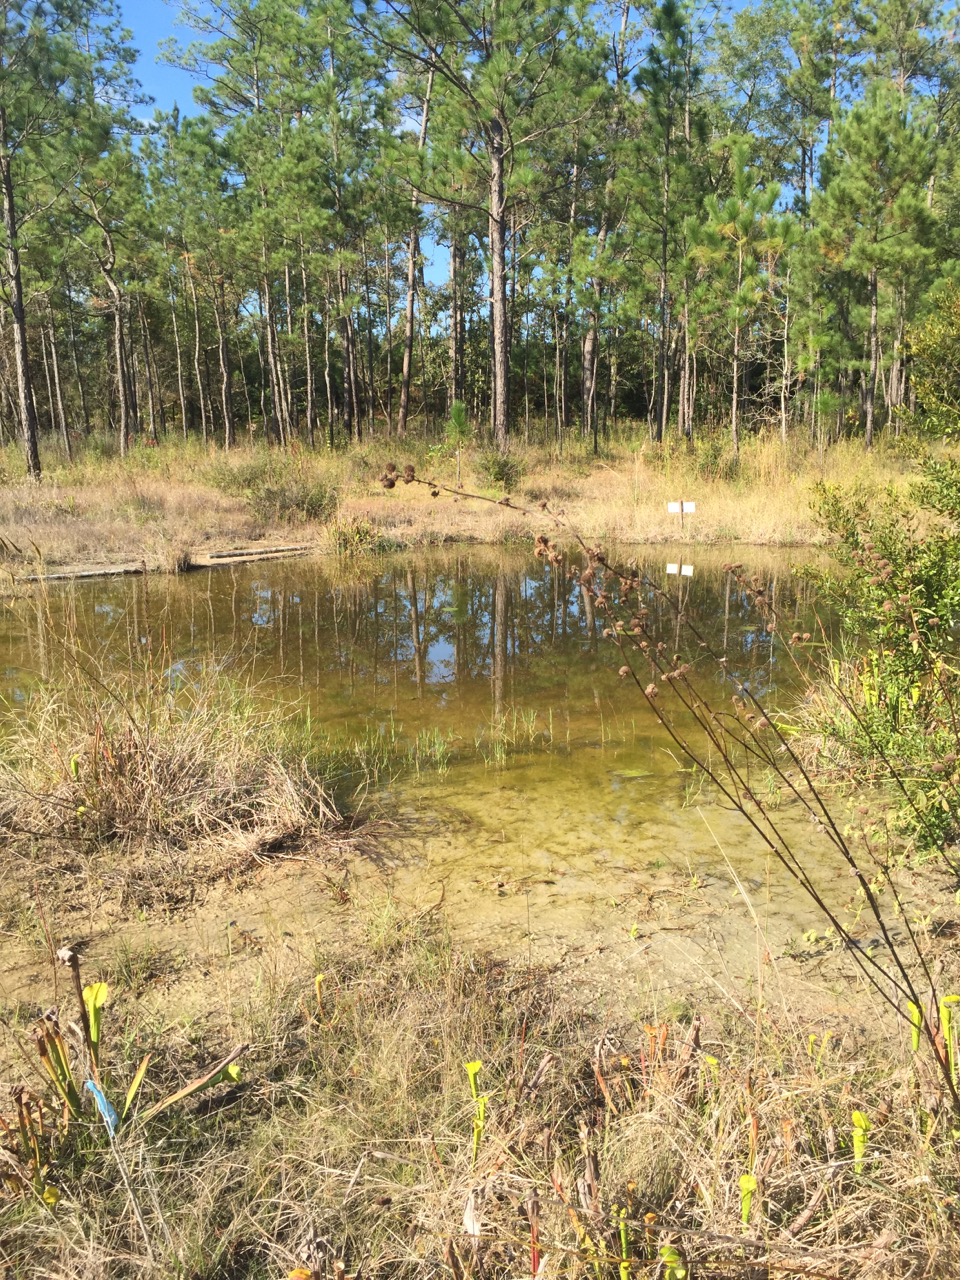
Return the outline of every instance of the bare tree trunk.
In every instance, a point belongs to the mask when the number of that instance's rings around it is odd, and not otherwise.
[[[208,416],[208,408],[205,383],[202,367],[202,345],[199,303],[192,271],[188,256],[185,251],[185,270],[192,302],[194,325],[194,370],[198,393],[198,398],[201,420],[202,439],[206,445],[213,423]]]
[[[730,424],[732,445],[735,457],[739,458],[739,415],[740,344],[741,330],[740,318],[736,315],[734,324],[733,345],[731,414]],[[736,296],[740,294],[742,284],[743,266],[742,248],[739,244]]]
[[[214,310],[215,322],[218,335],[218,351],[221,397],[221,405],[224,428],[224,449],[229,450],[236,445],[236,435],[232,404],[231,382],[232,377],[227,336],[226,317],[222,312],[226,306],[222,284],[219,298],[215,299]]]
[[[271,405],[271,417],[274,423],[280,446],[287,446],[289,431],[289,423],[277,343],[275,311],[270,281],[267,272],[267,249],[265,244],[262,248],[261,308],[263,316],[267,371],[269,382]]]
[[[333,450],[335,442],[335,412],[334,395],[332,383],[330,355],[330,338],[331,334],[330,311],[329,303],[324,320],[324,373],[328,429],[328,447]],[[330,293],[330,283],[328,279],[328,298]]]
[[[78,387],[85,436],[89,436],[91,429],[91,424],[88,410],[85,387],[85,381],[81,373],[73,310],[72,296],[69,279],[65,277],[65,297],[69,328],[72,363]]]
[[[870,449],[873,445],[875,412],[875,401],[879,364],[878,309],[878,274],[876,268],[872,268],[869,274],[870,323],[869,328],[869,368],[864,397],[865,425],[865,446]]]
[[[503,140],[503,122],[495,116],[490,125],[488,148],[490,171],[489,243],[491,263],[491,311],[492,353],[491,385],[493,434],[496,447],[503,452],[507,450],[509,423],[509,382],[510,362],[507,308],[505,162]]]
[[[385,321],[386,357],[385,386],[386,394],[384,406],[386,415],[386,432],[388,439],[393,433],[393,354],[392,350],[393,338],[393,304],[391,286],[391,255],[389,241],[385,245]]]
[[[137,301],[139,325],[144,364],[144,373],[147,392],[149,432],[154,443],[158,443],[156,398],[148,330],[142,297],[138,292]]]
[[[669,168],[665,159],[662,177],[662,207],[661,248],[659,272],[659,335],[657,355],[654,438],[658,443],[664,439],[669,421],[671,398],[669,383],[670,378],[668,356],[670,321],[668,261],[668,222],[670,187]]]
[[[788,439],[788,404],[791,373],[791,363],[789,343],[790,280],[790,271],[785,278],[785,295],[784,316],[782,332],[782,371],[780,401],[780,426],[782,443],[786,446]]]
[[[344,382],[344,404],[343,408],[346,433],[359,443],[361,437],[361,414],[357,373],[356,338],[352,312],[348,304],[349,286],[346,270],[341,266],[338,270],[339,293],[341,308],[341,329],[344,358],[343,378]]]
[[[316,391],[311,338],[311,308],[309,302],[308,278],[303,238],[300,238],[300,268],[303,297],[302,302],[304,354],[305,366],[305,391],[306,401],[305,408],[308,437],[311,449],[315,449],[316,403]]]
[[[117,391],[120,458],[126,457],[132,433],[133,419],[131,408],[131,393],[127,363],[123,318],[123,293],[114,276],[116,261],[116,249],[111,231],[95,206],[92,214],[103,236],[104,252],[99,258],[100,270],[111,297],[113,318],[113,337],[115,372]]]
[[[453,228],[451,232],[450,262],[451,312],[449,341],[450,363],[450,380],[449,401],[466,400],[465,367],[464,360],[466,329],[466,321],[463,297],[463,277],[466,256],[463,244]]]
[[[58,416],[65,454],[68,460],[72,460],[72,451],[62,389],[59,352],[51,310],[49,326],[50,345],[56,403]]]
[[[171,288],[169,295],[169,303],[171,315],[176,364],[178,392],[182,421],[182,433],[185,440],[188,436],[188,411],[185,385],[182,350],[177,315],[177,305],[175,289]]]
[[[41,467],[38,444],[38,423],[29,364],[21,266],[19,252],[18,233],[8,140],[8,131],[6,111],[0,99],[0,184],[2,188],[3,216],[7,283],[13,323],[13,339],[20,423],[24,441],[28,473],[35,481],[41,478]]]
[[[416,193],[411,196],[412,221],[408,242],[407,283],[404,338],[397,434],[402,437],[406,434],[409,409],[414,336],[415,303],[417,287],[417,262],[419,255],[419,234],[417,216],[417,198]],[[421,124],[418,145],[418,150],[422,152],[426,142],[430,108],[434,79],[434,71],[432,66],[429,71],[422,108]]]
[[[41,356],[47,395],[48,426],[52,432],[59,430],[59,424],[57,420],[50,363],[48,352],[48,330],[46,325],[40,324]]]
[[[682,311],[683,345],[682,367],[678,403],[678,435],[688,440],[693,439],[693,424],[690,414],[690,389],[691,367],[689,308],[687,294],[687,282],[685,279],[684,302]]]

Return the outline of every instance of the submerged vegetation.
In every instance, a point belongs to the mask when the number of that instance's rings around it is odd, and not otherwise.
[[[3,1115],[6,1169],[2,1259],[15,1278],[37,1273],[196,1277],[450,1276],[457,1280],[804,1277],[810,1275],[942,1280],[957,1254],[958,1015],[954,973],[934,921],[919,920],[904,881],[936,858],[955,885],[955,831],[904,822],[904,812],[951,812],[958,762],[922,769],[923,744],[938,746],[958,703],[951,659],[952,515],[934,509],[922,550],[890,499],[854,505],[835,493],[823,507],[847,553],[877,557],[880,582],[821,580],[865,647],[827,659],[803,701],[808,723],[769,710],[742,684],[732,711],[707,693],[699,669],[722,661],[688,612],[677,619],[687,657],[653,631],[655,603],[669,632],[676,598],[588,545],[580,567],[542,532],[534,544],[555,588],[587,593],[606,639],[622,648],[625,698],[631,682],[723,797],[765,833],[774,857],[810,888],[834,974],[858,968],[867,981],[829,1008],[795,1007],[779,961],[758,935],[757,981],[750,990],[715,978],[713,995],[669,1011],[603,990],[603,1017],[588,1015],[544,970],[455,950],[437,911],[363,906],[349,879],[318,872],[332,922],[314,937],[284,931],[206,955],[202,982],[157,958],[134,967],[127,951],[116,966],[157,975],[109,997],[110,1054],[99,1065],[69,988],[44,1022],[23,1002],[4,1012],[22,1088]],[[291,853],[316,858],[337,827],[330,789],[397,770],[448,770],[452,744],[435,730],[404,740],[390,722],[340,756],[322,727],[303,724],[217,662],[177,665],[163,649],[106,669],[47,626],[47,682],[15,720],[3,785],[4,820],[42,920],[58,876],[116,888],[130,905],[177,905],[200,884]],[[818,819],[807,838],[830,840],[855,889],[853,915],[819,897],[789,818],[801,807]],[[474,746],[493,767],[541,742],[552,727],[505,698]],[[806,744],[829,688],[862,740],[846,747],[841,791]],[[755,631],[791,655],[811,639],[793,635],[766,583],[732,564],[728,580],[759,617]],[[877,752],[879,723],[865,716],[877,663],[886,663],[884,713],[899,717]],[[32,1023],[48,1058],[69,1061],[74,1109],[26,1041]],[[248,1045],[239,1077],[223,1065],[238,1044]],[[88,1075],[119,1119],[113,1131],[96,1093],[83,1087]],[[537,518],[550,519],[551,502],[538,499]],[[889,823],[876,798],[901,812]]]
[[[957,80],[953,17],[922,0],[871,7],[763,1],[707,17],[676,2],[609,8],[553,0],[189,5],[183,16],[198,42],[165,54],[198,77],[196,112],[159,112],[149,123],[132,77],[133,50],[111,7],[96,0],[14,0],[0,17],[0,565],[11,574],[1,607],[36,669],[21,670],[0,710],[1,938],[12,957],[0,1010],[0,1060],[14,1084],[0,1096],[0,1267],[12,1280],[38,1275],[153,1280],[945,1280],[957,1267],[960,1024],[956,955],[958,878]],[[592,939],[616,921],[630,971],[534,964],[531,876],[468,868],[473,897],[447,900],[448,866],[429,865],[415,905],[383,896],[387,830],[406,826],[430,863],[427,826],[453,842],[468,810],[390,807],[398,775],[457,788],[465,756],[492,783],[480,802],[495,812],[480,836],[503,856],[512,804],[527,821],[537,797],[508,773],[539,752],[578,755],[573,716],[595,717],[593,745],[644,719],[650,761],[670,770],[649,784],[664,806],[697,809],[747,910],[748,972],[719,963],[668,1006],[638,918],[665,923],[645,901],[590,920]],[[242,601],[235,572],[220,633],[210,589],[186,620],[155,607],[147,569],[185,570],[253,547],[330,553],[332,586],[249,581]],[[679,556],[654,578],[630,559],[636,543],[824,545],[834,565],[813,568],[802,585],[840,622],[840,638],[801,618],[799,596],[727,553],[722,593],[714,600]],[[375,557],[449,539],[532,548],[541,576],[509,581],[503,566],[473,598],[456,564],[449,597],[420,580],[410,559],[381,579]],[[760,892],[722,847],[702,808],[740,815],[765,852],[765,876],[797,886],[813,919],[777,955],[752,895]],[[525,895],[527,964],[461,950],[451,940],[478,893]],[[103,596],[85,618],[67,591],[55,607],[43,577],[52,567],[143,569],[128,611]],[[608,768],[631,854],[662,867],[668,823],[643,833],[629,784],[646,787],[656,769]],[[557,853],[544,854],[548,898],[565,873],[562,838],[604,826],[590,781],[561,796]],[[431,722],[431,664],[485,685],[478,724],[452,699],[451,726]],[[564,707],[516,695],[512,664],[542,649]],[[351,698],[313,715],[324,667],[304,653],[328,647]],[[685,943],[704,868],[687,863],[687,892],[670,900]],[[268,906],[252,922],[236,904],[256,880]],[[257,660],[276,646],[278,679],[262,682]]]

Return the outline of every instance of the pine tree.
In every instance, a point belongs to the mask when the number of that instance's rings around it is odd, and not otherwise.
[[[377,28],[381,44],[397,59],[417,59],[447,87],[444,102],[472,164],[483,168],[484,192],[478,203],[487,220],[490,296],[491,358],[491,421],[497,447],[507,448],[510,416],[511,336],[508,263],[513,207],[524,187],[531,148],[589,113],[598,88],[598,57],[584,4],[551,0],[473,0],[448,8],[423,0],[388,0],[387,9],[397,23],[393,31]]]
[[[925,197],[934,154],[929,131],[914,122],[897,89],[882,82],[873,83],[866,98],[839,119],[833,144],[822,162],[823,190],[815,195],[811,210],[818,232],[818,245],[826,269],[822,278],[822,292],[831,279],[831,293],[848,291],[855,308],[856,324],[863,334],[862,352],[851,353],[860,368],[862,419],[866,446],[872,446],[875,432],[875,402],[881,370],[882,306],[899,287],[923,285],[930,262],[931,219]]]

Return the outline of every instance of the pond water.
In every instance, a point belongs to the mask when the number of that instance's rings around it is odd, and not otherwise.
[[[666,959],[664,935],[677,928],[715,950],[729,948],[727,919],[733,911],[762,912],[783,941],[810,924],[811,909],[776,875],[740,817],[714,802],[633,686],[617,677],[620,661],[575,574],[535,560],[529,551],[462,547],[370,561],[326,558],[224,568],[172,578],[106,578],[50,588],[47,615],[109,669],[139,664],[147,647],[169,654],[169,678],[187,681],[198,663],[213,659],[252,682],[286,713],[293,703],[323,739],[351,746],[378,778],[366,803],[386,817],[378,875],[387,867],[396,891],[415,904],[444,899],[458,936],[548,958],[616,946]],[[716,651],[727,655],[728,682],[745,683],[769,706],[786,706],[799,687],[798,651],[773,640],[751,600],[721,568],[733,551],[670,547],[631,552],[643,574],[677,601]],[[0,691],[15,705],[24,701],[49,660],[50,630],[23,609],[0,620]],[[774,602],[786,631],[821,633],[809,587],[791,574],[800,557],[753,550],[736,553]],[[651,631],[673,651],[690,652],[670,604],[650,590]],[[732,693],[713,666],[703,678],[706,694],[726,703]],[[681,974],[693,958],[687,945],[670,962]],[[667,563],[692,565],[691,576],[667,575]],[[816,858],[813,832],[800,833]]]

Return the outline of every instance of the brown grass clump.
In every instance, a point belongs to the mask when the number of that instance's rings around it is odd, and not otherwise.
[[[193,1277],[363,1276],[370,1280],[572,1278],[622,1280],[686,1275],[705,1280],[830,1276],[842,1280],[932,1280],[949,1275],[957,1255],[956,1147],[933,1080],[923,1079],[896,1041],[866,1040],[828,1021],[812,1026],[772,1009],[744,1007],[736,1019],[674,1023],[617,1013],[614,991],[604,1025],[562,1005],[546,973],[456,953],[431,915],[404,916],[389,904],[364,919],[349,913],[311,957],[282,940],[209,980],[227,983],[228,1024],[219,1047],[207,991],[194,993],[209,1015],[199,1023],[175,986],[164,988],[161,1018],[141,1006],[110,1012],[125,1019],[123,1046],[132,1066],[147,1047],[157,1052],[150,1079],[165,1091],[197,1069],[181,1026],[203,1034],[209,1056],[240,1038],[250,1043],[241,1086],[155,1121],[123,1128],[117,1141],[146,1224],[147,1248],[114,1159],[92,1114],[89,1136],[63,1149],[51,1176],[62,1196],[55,1210],[22,1199],[3,1208],[0,1256],[10,1276]],[[851,1130],[855,1111],[870,1123],[866,1150],[856,1157]],[[475,1100],[465,1064],[480,1063]]]
[[[135,677],[99,666],[67,649],[56,666],[57,676],[36,687],[27,706],[8,718],[0,766],[0,829],[24,874],[54,892],[79,867],[97,869],[97,878],[124,901],[178,900],[227,869],[259,849],[276,850],[337,829],[341,820],[321,778],[306,765],[293,726],[240,679],[228,677],[214,662],[190,666],[155,660]]]

